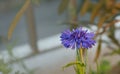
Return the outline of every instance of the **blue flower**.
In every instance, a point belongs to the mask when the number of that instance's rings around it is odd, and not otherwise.
[[[93,32],[88,32],[88,30],[83,30],[81,26],[80,28],[74,29],[72,31],[68,30],[66,30],[63,32],[62,33],[60,37],[63,45],[67,48],[72,48],[73,49],[77,48],[77,49],[81,48],[85,48],[86,49],[91,48],[94,44],[95,46],[95,42],[96,43],[94,39],[93,39],[95,35]]]

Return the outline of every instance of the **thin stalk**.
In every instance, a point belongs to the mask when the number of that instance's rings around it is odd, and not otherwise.
[[[87,70],[87,66],[88,56],[87,49],[85,49],[85,54],[86,52],[85,57],[86,55],[85,60],[85,74],[86,74]]]
[[[83,54],[83,49],[81,48],[79,49],[80,55],[80,56],[82,64],[84,64],[84,60],[83,57],[84,59]],[[81,67],[82,71],[81,69],[82,74],[85,74],[85,67],[83,66]]]
[[[76,49],[76,62],[79,61],[80,61],[79,51],[80,50]],[[77,74],[81,74],[79,69],[79,65],[76,64]]]
[[[83,55],[83,51],[84,50],[80,49],[80,55],[82,63],[84,63]]]

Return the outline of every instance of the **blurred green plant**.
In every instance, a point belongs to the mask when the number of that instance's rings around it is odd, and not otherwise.
[[[9,74],[12,70],[13,69],[9,67],[7,62],[6,64],[2,58],[0,60],[0,72],[4,74]]]
[[[99,73],[98,72],[94,70],[90,70],[89,72],[91,72],[89,74],[108,74],[108,72],[111,68],[109,61],[103,60],[100,62],[99,69]]]
[[[5,62],[4,60],[5,60],[2,56],[1,54],[0,63],[0,72],[3,74],[11,74],[12,73],[13,74],[14,68],[12,67],[15,63],[17,66],[21,66],[19,67],[25,71],[26,72],[21,72],[21,70],[15,72],[14,74],[34,74],[34,71],[36,70],[29,70],[24,63],[22,59],[19,59],[14,56],[13,51],[13,47],[15,46],[16,42],[16,40],[13,44],[9,44],[5,47],[7,47],[8,57],[9,55],[9,61]],[[16,62],[11,62],[14,61]]]

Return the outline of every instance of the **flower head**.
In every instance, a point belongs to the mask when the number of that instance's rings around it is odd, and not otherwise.
[[[60,37],[63,45],[67,48],[72,48],[73,49],[77,48],[77,49],[81,48],[85,48],[86,49],[91,48],[94,44],[95,46],[95,42],[96,43],[94,39],[93,39],[95,35],[93,32],[88,32],[88,30],[83,30],[81,26],[80,28],[74,29],[72,31],[68,30],[66,30],[63,32],[62,33]]]

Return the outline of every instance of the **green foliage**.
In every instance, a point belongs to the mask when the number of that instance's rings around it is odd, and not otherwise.
[[[105,61],[102,61],[101,65],[100,63],[100,68],[101,74],[106,74],[109,69],[110,71],[111,66],[110,68],[110,63],[109,62],[104,60]]]
[[[15,72],[14,74],[34,74],[34,71],[36,70],[29,70],[24,63],[22,59],[19,59],[14,56],[12,51],[14,46],[15,46],[16,42],[16,40],[13,44],[9,44],[5,47],[7,47],[7,51],[10,58],[9,60],[12,61],[16,61],[16,62],[10,62],[6,63],[4,60],[4,58],[2,59],[0,59],[0,72],[2,72],[4,74],[11,74],[12,71],[13,73],[14,68],[12,68],[12,65],[15,63],[17,64],[15,65],[21,66],[23,70],[24,68],[25,72],[21,72],[20,70]]]
[[[110,63],[108,61],[104,60],[102,60],[99,66],[99,73],[97,71],[91,70],[90,69],[90,74],[103,74],[107,74],[108,72],[111,68]]]
[[[73,66],[76,73],[79,74],[85,74],[81,72],[83,71],[82,70],[87,66],[85,64],[79,61],[75,61],[77,62],[73,62],[69,63],[63,67],[63,70],[68,67]]]
[[[74,65],[80,65],[81,67],[85,67],[85,64],[79,61],[75,61],[77,62],[73,62],[69,63],[63,67],[63,69]]]
[[[76,61],[74,62],[69,63],[63,67],[63,69],[71,66],[73,66],[74,69],[76,73],[76,74],[86,74],[86,66],[87,66],[86,60],[87,60],[87,58],[85,58],[85,60],[83,60],[83,54],[82,53],[83,50],[82,49],[78,49],[76,50]],[[84,49],[84,50],[86,50]],[[87,53],[87,52],[86,53]]]
[[[3,59],[0,59],[0,72],[2,72],[4,74],[9,74],[12,70],[13,69],[9,67],[8,64],[3,61]]]

